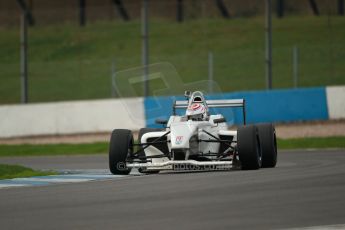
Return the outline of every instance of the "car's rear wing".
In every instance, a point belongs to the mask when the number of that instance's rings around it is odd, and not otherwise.
[[[206,103],[209,108],[223,108],[238,107],[242,107],[244,126],[246,123],[246,118],[245,103],[245,99],[229,99],[225,100],[206,100]],[[188,105],[188,101],[186,100],[182,101],[175,101],[173,105],[173,114],[176,115],[176,109],[187,109]]]

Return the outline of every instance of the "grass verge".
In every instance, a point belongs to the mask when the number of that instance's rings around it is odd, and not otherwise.
[[[97,154],[106,153],[108,150],[108,143],[102,142],[101,143],[73,144],[55,144],[33,145],[26,144],[20,145],[0,145],[0,157],[13,156],[43,156],[66,155],[78,155],[93,154]]]
[[[278,148],[281,149],[311,149],[316,148],[314,149],[331,148],[345,148],[345,137],[314,137],[312,138],[306,138],[286,139],[279,139],[278,142]]]
[[[8,179],[24,177],[42,176],[51,175],[55,175],[56,173],[49,171],[39,171],[33,170],[33,169],[18,165],[14,165],[0,164],[0,180],[3,179]]]
[[[43,156],[66,155],[76,155],[99,154],[104,154],[108,152],[108,143],[104,142],[99,143],[83,144],[56,144],[34,145],[0,145],[0,157],[19,156]],[[329,148],[345,148],[345,137],[315,137],[311,138],[287,139],[278,139],[278,147],[280,150],[289,149],[307,149],[314,148],[318,149]]]

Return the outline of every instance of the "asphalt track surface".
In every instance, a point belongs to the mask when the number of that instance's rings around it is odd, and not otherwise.
[[[345,228],[345,150],[321,151],[296,151],[279,153],[279,162],[276,168],[253,171],[238,171],[190,173],[167,173],[155,175],[128,177],[121,179],[68,184],[4,189],[0,191],[0,229],[151,229],[280,229],[341,224]],[[0,159],[1,163],[19,162],[38,168],[70,168],[79,169],[85,166],[91,169],[107,166],[106,156],[88,156],[90,157],[52,158],[32,158]]]

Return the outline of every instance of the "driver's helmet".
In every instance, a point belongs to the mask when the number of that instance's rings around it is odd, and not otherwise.
[[[207,113],[205,105],[204,105],[201,103],[193,103],[189,106],[188,107],[186,113],[187,118],[193,120],[204,120],[204,117],[205,119]]]

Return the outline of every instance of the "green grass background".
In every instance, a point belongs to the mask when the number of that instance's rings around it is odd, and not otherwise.
[[[97,21],[82,28],[70,23],[57,25],[29,27],[29,100],[33,102],[106,98],[111,97],[111,71],[113,60],[117,71],[133,68],[141,65],[140,21],[122,22]],[[260,17],[229,19],[216,18],[187,20],[183,23],[160,19],[151,19],[150,30],[150,63],[165,62],[171,63],[176,69],[181,79],[186,83],[207,79],[207,59],[208,51],[212,51],[214,56],[214,78],[222,91],[256,90],[265,88],[264,43],[264,18]],[[286,88],[293,87],[292,70],[292,47],[298,46],[300,53],[300,70],[299,87],[345,84],[345,17],[331,16],[291,16],[273,20],[273,88]],[[20,103],[19,38],[19,28],[1,27],[0,32],[0,103]],[[162,81],[152,81],[150,93],[165,86]],[[142,95],[141,86],[137,86],[137,94]]]

